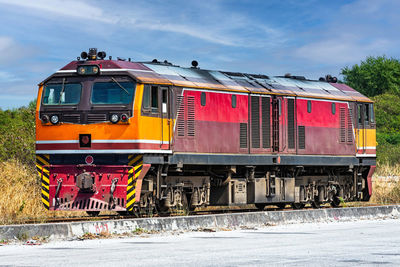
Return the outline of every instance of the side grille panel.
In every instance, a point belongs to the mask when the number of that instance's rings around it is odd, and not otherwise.
[[[270,148],[271,146],[271,134],[270,115],[270,98],[268,97],[262,97],[262,136],[263,148]]]
[[[346,143],[346,111],[344,107],[340,107],[340,142],[344,143],[345,141]]]
[[[294,149],[295,147],[295,131],[294,112],[294,99],[288,99],[288,148],[290,149]]]
[[[260,119],[259,102],[259,98],[261,97],[256,96],[252,96],[251,99],[251,133],[252,141],[251,139],[252,148],[260,148]]]
[[[177,96],[177,133],[178,137],[183,136],[185,136],[185,105],[184,96]]]
[[[353,131],[352,114],[352,110],[350,107],[348,110],[347,127],[347,142],[348,144],[352,144],[353,142]]]
[[[193,96],[188,96],[187,101],[187,135],[193,137],[195,136],[195,97]]]
[[[305,149],[305,126],[298,126],[298,148],[301,149]]]
[[[245,148],[249,147],[247,145],[247,123],[240,123],[240,148]]]

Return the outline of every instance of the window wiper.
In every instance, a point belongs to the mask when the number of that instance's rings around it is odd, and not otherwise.
[[[61,102],[61,98],[65,88],[65,82],[66,78],[64,77],[63,79],[61,92],[60,93],[59,97],[58,106]]]
[[[111,77],[111,80],[114,82],[122,89],[126,92],[126,94],[130,95],[130,94],[127,89],[126,89],[117,81],[116,81],[114,77]]]

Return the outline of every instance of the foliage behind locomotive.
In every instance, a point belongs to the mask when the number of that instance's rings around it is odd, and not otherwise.
[[[43,203],[48,210],[85,210],[94,214],[102,210],[131,211],[141,208],[151,210],[156,207],[163,210],[182,207],[194,208],[199,206],[256,204],[259,209],[270,203],[281,207],[289,203],[298,209],[309,203],[316,207],[327,202],[338,205],[340,200],[368,200],[371,195],[371,178],[375,168],[376,156],[375,125],[372,101],[346,85],[336,83],[333,79],[314,81],[295,76],[271,77],[261,75],[202,70],[195,63],[190,69],[155,60],[145,63],[122,60],[105,60],[105,53],[90,49],[88,54],[83,52],[77,61],[72,61],[40,84],[37,101],[36,136],[37,169],[41,177]]]

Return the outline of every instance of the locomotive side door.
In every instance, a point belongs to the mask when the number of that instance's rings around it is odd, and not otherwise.
[[[172,136],[171,129],[171,105],[170,107],[171,100],[170,102],[171,96],[171,91],[169,87],[161,87],[161,95],[160,93],[161,101],[161,141],[160,145],[161,149],[166,149],[166,150],[170,149],[171,137]]]
[[[374,121],[373,106],[368,103],[357,103],[357,122],[358,128],[356,132],[357,152],[359,154],[367,154],[367,149],[371,149],[371,144],[374,144],[372,137],[369,133],[368,135],[369,129],[374,129]]]
[[[274,152],[278,152],[282,150],[282,134],[284,129],[281,127],[283,127],[282,118],[282,112],[283,98],[278,96],[273,96],[271,103],[272,109],[272,151]]]
[[[364,154],[365,152],[365,139],[366,137],[365,132],[366,134],[365,128],[366,128],[364,116],[365,116],[364,105],[361,103],[357,103],[357,128],[356,135],[357,149],[357,153],[360,154]]]
[[[271,97],[268,95],[250,95],[249,107],[250,121],[250,153],[260,153],[271,152]]]

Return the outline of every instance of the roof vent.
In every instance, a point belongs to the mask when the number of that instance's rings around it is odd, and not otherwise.
[[[337,77],[332,77],[332,76],[328,74],[328,75],[325,76],[325,80],[328,82],[333,83],[337,83],[338,80]]]

